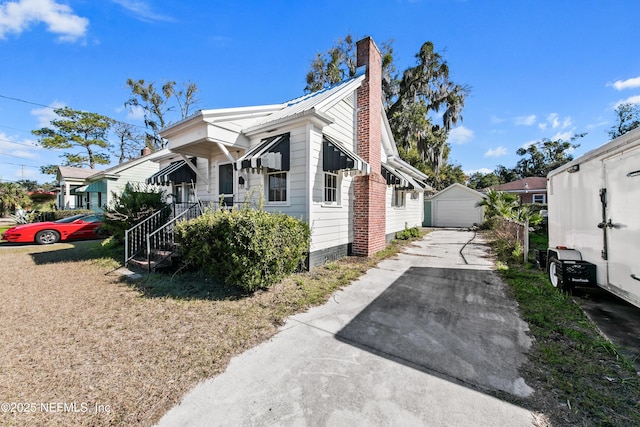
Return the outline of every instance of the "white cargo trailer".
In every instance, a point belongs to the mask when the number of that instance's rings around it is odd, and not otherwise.
[[[547,251],[547,270],[551,284],[566,290],[581,285],[598,285],[640,308],[640,128],[625,134],[555,170],[548,173],[548,215],[549,247]]]

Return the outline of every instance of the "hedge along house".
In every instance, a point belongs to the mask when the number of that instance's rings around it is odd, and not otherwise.
[[[206,202],[242,203],[264,197],[264,210],[282,212],[307,221],[312,229],[308,266],[312,267],[351,254],[367,257],[384,248],[388,240],[405,227],[420,226],[423,218],[423,200],[427,176],[400,159],[382,104],[381,55],[372,38],[366,38],[357,42],[357,76],[331,87],[281,104],[202,111],[163,130],[160,135],[168,140],[168,149],[177,157],[163,161],[163,169],[149,179],[150,183],[172,185],[171,193],[176,194],[176,187],[192,187],[197,199]],[[170,175],[181,168],[191,169],[195,178],[191,184],[175,182]]]

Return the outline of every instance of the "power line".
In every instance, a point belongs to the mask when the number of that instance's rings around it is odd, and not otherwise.
[[[38,148],[38,146],[21,143],[5,139],[1,138],[0,137],[0,141],[2,141],[18,145],[25,146],[31,148]]]
[[[20,98],[11,97],[4,95],[0,94],[0,98],[2,98],[14,101],[28,104],[42,107],[52,109],[50,110],[55,110],[61,107],[54,107],[47,105],[30,101],[25,100]],[[116,122],[121,123],[127,125],[133,126],[138,128],[147,129],[147,127],[146,126],[138,125],[117,120],[116,121]],[[72,107],[67,107],[70,108]],[[85,110],[80,110],[83,111]]]
[[[11,129],[14,130],[27,133],[30,133],[31,131],[16,128],[4,125],[0,125],[1,128]]]
[[[8,162],[0,162],[0,164],[6,164],[16,166],[24,166],[36,169],[39,169],[39,166],[37,166],[30,164],[26,164],[22,163],[20,164]],[[8,155],[6,154],[0,154],[0,156],[6,156],[15,158],[22,159],[21,157]]]
[[[25,100],[18,98],[10,97],[3,95],[0,94],[0,98],[3,98],[15,101],[24,103],[38,106],[48,108],[54,110],[57,108],[46,105]]]

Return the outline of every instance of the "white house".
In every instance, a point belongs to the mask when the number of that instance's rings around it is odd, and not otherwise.
[[[433,195],[425,200],[425,220],[424,225],[431,227],[470,227],[476,224],[480,224],[484,222],[484,207],[476,205],[486,197],[484,194],[458,183],[455,183]]]
[[[84,186],[86,178],[96,172],[95,170],[82,168],[63,166],[58,166],[57,177],[59,188],[57,203],[57,208],[62,210],[67,209],[79,209],[83,207],[83,196],[80,192],[76,192],[76,189]]]
[[[148,183],[169,185],[179,201],[196,200],[211,202],[241,203],[263,197],[265,210],[282,212],[307,221],[312,229],[309,268],[350,254],[369,256],[385,247],[387,240],[406,227],[420,226],[423,218],[424,191],[432,189],[426,184],[427,176],[400,159],[382,104],[381,55],[372,39],[366,38],[357,43],[358,72],[356,76],[335,86],[280,104],[201,111],[163,130],[160,135],[167,140],[171,156],[162,160],[163,169],[149,178]]]
[[[152,153],[146,148],[140,157],[125,162],[105,170],[97,170],[59,166],[58,174],[61,190],[59,200],[65,200],[64,204],[59,204],[59,209],[90,209],[96,212],[102,212],[104,207],[111,201],[112,195],[121,193],[127,183],[135,183],[144,185],[148,177],[159,170],[159,165],[157,161],[167,155],[167,149]]]

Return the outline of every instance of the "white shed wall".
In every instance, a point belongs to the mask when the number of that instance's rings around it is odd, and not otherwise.
[[[484,198],[480,195],[457,186],[453,186],[431,197],[432,221],[432,225],[436,227],[470,227],[474,224],[479,224],[483,222],[484,218],[484,208],[475,205]]]

